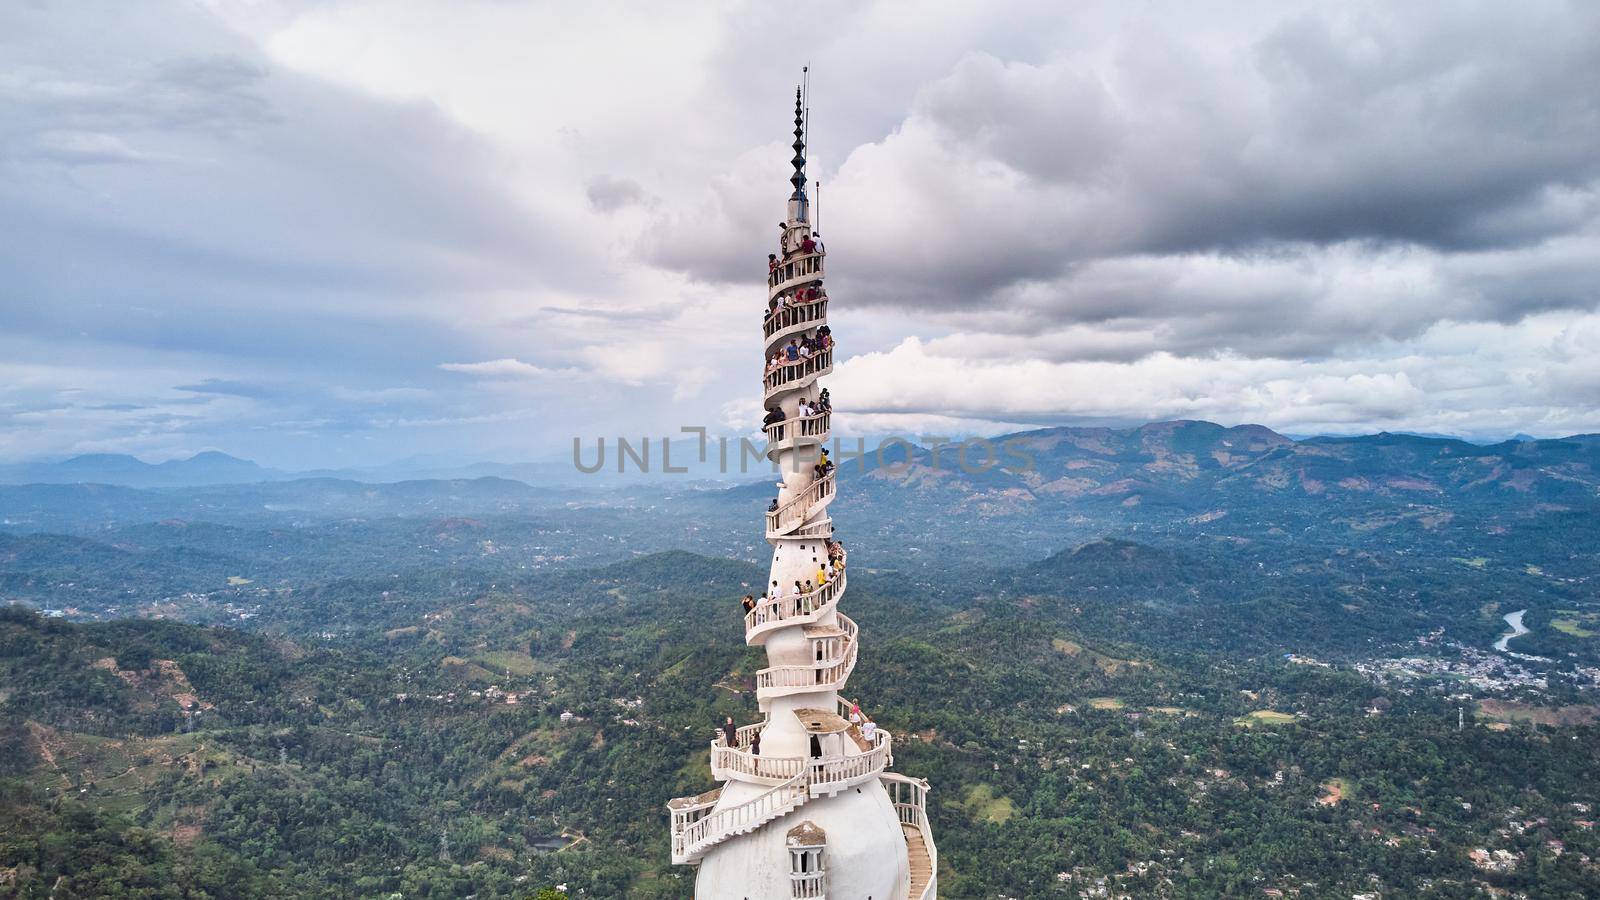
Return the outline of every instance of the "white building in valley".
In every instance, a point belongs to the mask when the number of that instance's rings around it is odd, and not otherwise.
[[[768,458],[777,462],[783,478],[776,501],[766,516],[766,538],[774,546],[767,593],[745,616],[746,644],[765,647],[769,665],[757,674],[757,699],[764,720],[720,735],[711,745],[711,776],[723,786],[701,795],[670,800],[673,862],[696,866],[696,900],[777,900],[791,898],[834,898],[838,900],[920,900],[937,897],[937,857],[924,806],[928,783],[891,772],[893,737],[841,696],[858,657],[858,625],[840,611],[847,581],[843,547],[834,542],[828,507],[835,494],[835,471],[817,464],[829,435],[831,407],[820,391],[819,379],[831,372],[832,340],[823,285],[825,252],[813,230],[806,188],[804,106],[797,91],[792,185],[779,251],[769,259],[769,301],[764,326],[767,368],[763,381]]]

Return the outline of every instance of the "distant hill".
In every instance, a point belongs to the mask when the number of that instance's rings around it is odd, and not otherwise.
[[[1025,582],[1065,593],[1084,586],[1114,586],[1123,591],[1169,591],[1187,588],[1205,579],[1217,577],[1216,567],[1210,559],[1187,554],[1173,549],[1148,546],[1123,539],[1109,538],[1090,542],[1055,554],[1023,571]]]
[[[1317,437],[1297,442],[1261,426],[1225,427],[1203,421],[1174,421],[1129,428],[1050,428],[992,438],[993,445],[1010,446],[1029,461],[1014,472],[998,466],[982,471],[963,470],[954,445],[942,447],[936,468],[930,451],[919,451],[907,467],[902,450],[882,463],[871,459],[863,472],[851,461],[843,465],[843,478],[859,475],[869,498],[901,493],[955,500],[978,516],[990,517],[1053,502],[1071,501],[1075,506],[1155,506],[1202,511],[1224,501],[1261,493],[1341,500],[1500,497],[1516,502],[1588,502],[1600,495],[1600,435],[1583,435],[1551,440],[1515,440],[1484,446],[1455,439],[1386,433],[1353,437]],[[969,468],[984,458],[976,450],[968,456]],[[855,495],[844,493],[840,503],[850,503]]]
[[[216,451],[206,451],[188,458],[152,464],[124,454],[93,454],[76,456],[56,462],[35,462],[0,466],[0,484],[72,484],[85,483],[140,487],[179,487],[218,484],[240,484],[286,479],[294,476]]]
[[[38,483],[0,485],[0,527],[30,531],[84,531],[166,520],[284,524],[349,517],[358,518],[475,515],[495,513],[524,513],[561,504],[570,494],[535,488],[520,482],[494,478],[366,483],[330,478],[308,478],[256,482],[137,488],[94,483]]]
[[[1048,497],[1164,503],[1163,492],[1191,494],[1196,487],[1227,483],[1310,493],[1373,492],[1400,495],[1415,491],[1475,489],[1498,485],[1521,491],[1575,486],[1580,495],[1599,483],[1600,434],[1538,440],[1522,434],[1501,443],[1482,445],[1451,437],[1388,432],[1365,436],[1290,438],[1259,425],[1223,426],[1205,421],[1181,420],[1124,428],[1059,426],[992,437],[989,444],[1025,453],[1030,464],[1015,472],[1018,455],[1003,452],[999,465],[985,466],[988,451],[972,447],[963,461],[958,444],[909,448],[897,445],[859,460],[841,453],[841,478],[865,474],[865,488],[884,487],[924,495],[954,492],[1000,509]],[[760,472],[720,473],[700,467],[684,478],[663,476],[659,470],[616,477],[611,471],[584,478],[567,462],[450,464],[437,458],[417,458],[380,466],[289,472],[210,450],[188,458],[153,464],[123,454],[90,454],[62,460],[0,465],[0,485],[45,484],[96,484],[140,488],[181,488],[278,482],[376,484],[465,482],[590,490],[720,488],[715,480],[741,482],[728,496],[768,496],[771,486]]]
[[[839,454],[840,495],[829,510],[842,536],[856,546],[880,548],[873,565],[913,570],[950,561],[986,567],[1036,562],[1059,550],[1125,531],[1226,535],[1255,539],[1318,535],[1331,540],[1404,528],[1475,528],[1467,542],[1533,523],[1568,534],[1592,531],[1600,502],[1600,435],[1479,445],[1459,440],[1392,433],[1294,440],[1258,425],[1226,427],[1204,421],[1174,421],[1129,428],[1045,428],[992,438],[1002,464],[982,466],[988,451],[970,447],[964,469],[959,446],[913,447],[861,459]],[[556,529],[535,540],[528,531],[497,530],[485,556],[512,540],[536,548],[557,545],[605,557],[602,547],[663,549],[673,543],[722,556],[759,557],[759,517],[774,493],[771,475],[751,471],[746,484],[724,489],[656,474],[629,483],[562,488],[498,477],[368,481],[335,477],[298,477],[215,453],[188,460],[153,466],[125,457],[86,457],[49,466],[50,483],[0,484],[0,530],[95,534],[165,519],[276,528],[349,520],[371,523],[386,518],[507,517],[507,522],[581,507],[608,521],[605,539]],[[248,473],[257,480],[133,486],[67,480],[92,475],[104,479],[228,479]],[[667,521],[685,526],[681,532],[659,529]],[[604,517],[627,513],[633,518],[624,524]]]
[[[656,485],[664,481],[659,456],[651,458],[653,469],[640,473],[630,466],[625,473],[617,473],[613,456],[601,472],[582,473],[568,460],[510,463],[488,461],[453,463],[433,457],[410,458],[380,465],[291,471],[267,467],[213,450],[190,457],[154,464],[126,454],[85,454],[61,460],[46,460],[0,465],[0,485],[41,484],[98,484],[142,488],[173,488],[322,479],[371,484],[391,484],[400,482],[467,481],[489,478],[554,488],[596,490]],[[725,477],[718,469],[715,455],[700,463],[692,454],[685,460],[673,459],[675,469],[682,462],[688,473],[676,473],[670,480],[679,487],[700,485],[715,488],[750,479],[737,473]]]

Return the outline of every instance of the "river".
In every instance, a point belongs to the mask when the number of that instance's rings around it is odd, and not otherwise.
[[[1523,623],[1523,617],[1528,610],[1524,609],[1508,614],[1503,617],[1512,630],[1501,636],[1493,646],[1496,651],[1508,652],[1508,640],[1529,633],[1530,629],[1526,628]]]

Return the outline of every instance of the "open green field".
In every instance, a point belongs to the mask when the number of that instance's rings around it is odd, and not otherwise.
[[[1235,719],[1235,724],[1248,727],[1259,725],[1270,725],[1287,724],[1295,722],[1298,717],[1293,714],[1270,710],[1258,710]]]
[[[1600,615],[1592,613],[1584,613],[1574,610],[1557,610],[1557,617],[1552,619],[1551,627],[1558,631],[1574,637],[1584,638],[1593,637],[1600,631],[1592,630],[1600,626]]]
[[[526,651],[500,650],[482,653],[474,657],[474,661],[490,670],[512,675],[527,676],[535,673],[541,667]]]
[[[1005,824],[1015,813],[1015,806],[1009,798],[1004,796],[996,796],[992,788],[986,784],[975,784],[967,786],[962,801],[958,804],[975,821],[999,825]]]
[[[1587,725],[1600,719],[1600,705],[1590,704],[1579,704],[1549,707],[1520,702],[1495,699],[1486,699],[1478,702],[1476,712],[1479,718],[1487,721],[1506,724],[1529,723],[1538,725],[1557,726]]]

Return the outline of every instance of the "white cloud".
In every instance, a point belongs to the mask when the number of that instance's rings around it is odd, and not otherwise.
[[[558,370],[538,366],[513,358],[498,359],[472,363],[443,363],[438,366],[441,370],[491,378],[530,378],[571,377],[576,374],[573,370]]]
[[[1251,358],[1230,355],[1183,357],[1161,352],[1129,361],[1085,360],[1054,362],[1019,354],[1011,359],[963,356],[960,334],[929,344],[912,337],[889,351],[859,355],[839,368],[833,394],[852,409],[872,413],[994,418],[1033,422],[1085,420],[1130,422],[1176,418],[1204,418],[1229,423],[1253,422],[1296,433],[1357,431],[1382,428],[1436,431],[1491,438],[1522,429],[1548,435],[1600,431],[1600,381],[1591,362],[1600,351],[1600,309],[1584,313],[1545,313],[1513,323],[1439,323],[1412,340],[1388,342],[1370,356],[1316,360]]]

